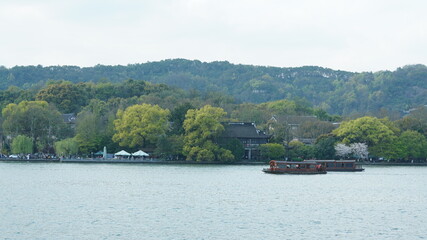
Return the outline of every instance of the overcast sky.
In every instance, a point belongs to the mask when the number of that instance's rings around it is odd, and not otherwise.
[[[112,65],[123,65],[156,61],[176,58],[195,59],[208,62],[215,61],[228,61],[232,63],[284,67],[295,67],[312,65],[347,71],[369,71],[392,70],[408,64],[427,64],[427,1],[423,0],[0,0],[0,65],[11,67],[18,65],[64,65],[93,66],[97,64]]]

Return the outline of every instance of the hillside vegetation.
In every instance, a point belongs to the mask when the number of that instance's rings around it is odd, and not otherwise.
[[[74,83],[62,80],[49,80],[40,88],[33,87],[25,89],[13,87],[0,91],[0,106],[2,110],[0,121],[0,153],[5,154],[17,154],[21,157],[28,154],[56,154],[62,156],[91,156],[105,147],[114,152],[124,148],[132,152],[143,149],[163,159],[174,160],[235,162],[246,158],[242,155],[245,151],[243,143],[236,139],[224,139],[225,128],[222,123],[231,122],[248,122],[255,123],[257,128],[271,136],[268,143],[256,149],[259,153],[253,155],[253,160],[282,159],[286,157],[293,159],[330,159],[339,156],[350,158],[348,149],[364,158],[368,155],[400,161],[425,161],[427,141],[427,108],[421,107],[411,111],[407,116],[395,119],[371,116],[361,117],[349,121],[341,116],[329,114],[302,98],[277,100],[261,103],[242,103],[221,92],[186,90],[171,86],[139,80],[128,79],[122,82],[114,83],[106,81]],[[339,150],[335,149],[336,144],[341,144]],[[338,128],[337,122],[345,120]]]
[[[370,72],[358,73],[334,70],[326,68],[311,66],[292,68],[285,68],[243,65],[237,65],[226,62],[215,62],[209,63],[179,59],[139,64],[132,64],[125,66],[107,66],[99,65],[92,67],[62,66],[18,66],[11,68],[0,67],[0,89],[5,90],[12,86],[35,91],[43,88],[49,80],[64,80],[76,83],[82,82],[105,83],[121,83],[128,79],[143,80],[157,84],[164,84],[188,90],[196,90],[203,93],[213,92],[234,97],[237,102],[258,103],[285,99],[306,101],[316,108],[322,109],[331,114],[345,115],[364,115],[377,113],[381,110],[392,112],[401,113],[406,110],[427,104],[427,67],[423,65],[410,65],[391,71]]]

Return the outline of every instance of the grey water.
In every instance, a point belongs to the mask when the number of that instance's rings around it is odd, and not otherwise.
[[[127,164],[23,163],[0,162],[0,239],[194,239],[385,239],[427,239],[427,167],[381,167],[367,166],[365,172],[330,172],[325,175],[270,175],[260,171],[264,166]]]

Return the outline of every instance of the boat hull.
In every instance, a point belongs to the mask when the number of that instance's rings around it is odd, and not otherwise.
[[[360,172],[366,170],[362,168],[363,169],[331,169],[327,168],[326,170],[330,172]]]
[[[268,168],[261,170],[265,173],[274,174],[295,174],[304,175],[321,174],[325,174],[328,172],[324,171],[307,171],[289,170],[284,170],[278,169],[272,170]]]

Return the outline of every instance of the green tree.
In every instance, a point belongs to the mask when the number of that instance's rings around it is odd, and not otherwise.
[[[158,136],[165,134],[168,128],[168,118],[170,114],[169,110],[160,108],[158,105],[140,104],[142,105],[135,105],[128,107],[125,111],[119,110],[117,114],[117,118],[114,122],[115,130],[116,132],[113,137],[113,141],[118,142],[120,146],[137,147],[135,146],[145,147],[145,145],[149,143],[154,144],[157,142]]]
[[[79,146],[77,141],[73,138],[69,138],[59,141],[55,142],[55,144],[54,145],[56,154],[62,156],[69,156],[77,154]]]
[[[416,108],[416,110],[411,112],[410,115],[411,118],[414,118],[420,120],[423,124],[427,124],[427,108],[426,106],[423,106]]]
[[[292,156],[294,156],[295,160],[299,160],[312,159],[315,157],[316,150],[314,146],[302,144],[302,145],[299,144],[290,149],[291,155]]]
[[[38,146],[38,150],[42,151],[44,150],[48,150],[53,147],[53,139],[61,139],[63,130],[66,127],[61,115],[57,110],[44,101],[23,101],[18,104],[10,104],[5,107],[2,112],[3,120],[3,129],[6,134],[14,137],[18,135],[26,135],[32,139],[34,146]]]
[[[142,80],[137,81],[132,79],[127,79],[123,84],[119,86],[118,90],[121,94],[121,96],[125,98],[129,98],[134,96],[138,96],[142,95],[146,93],[146,85],[147,85],[145,81],[140,81]]]
[[[406,130],[397,139],[394,144],[395,153],[394,157],[399,159],[403,159],[407,161],[412,160],[419,159],[427,157],[427,138],[418,132],[410,130]]]
[[[192,109],[188,110],[184,124],[185,131],[183,152],[187,159],[187,160],[198,161],[223,161],[227,162],[235,160],[230,150],[227,150],[220,147],[214,142],[221,134],[224,130],[224,126],[221,124],[221,120],[226,116],[226,112],[221,108],[214,107],[207,105],[200,109]]]
[[[29,154],[33,153],[33,143],[32,139],[26,136],[22,135],[17,135],[13,140],[11,146],[11,150],[13,154]]]
[[[183,142],[184,138],[183,135],[173,135],[169,136],[163,135],[158,137],[157,147],[155,151],[155,154],[167,160],[179,160],[184,158],[182,157],[184,157],[182,153],[183,147]]]
[[[347,144],[360,142],[361,143],[366,143],[370,149],[369,152],[370,152],[377,156],[383,156],[388,150],[389,144],[396,139],[395,131],[385,124],[386,120],[379,119],[374,117],[362,117],[357,119],[344,122],[339,127],[332,132],[341,139],[343,143]]]
[[[96,98],[103,101],[106,101],[111,98],[121,96],[116,90],[116,86],[112,83],[111,82],[107,82],[101,81],[103,82],[98,82],[97,84],[93,86],[94,96]]]
[[[285,99],[284,100],[280,100],[264,103],[260,104],[260,107],[266,108],[274,114],[279,115],[284,114],[295,115],[297,112],[297,104],[293,101]]]
[[[109,151],[113,151],[118,150],[118,145],[111,140],[114,134],[114,126],[113,122],[115,119],[116,108],[103,101],[95,99],[92,99],[88,105],[78,114],[75,131],[76,133],[75,137],[77,142],[79,143],[79,152],[87,154],[100,151],[105,145]]]
[[[244,146],[242,142],[236,138],[224,138],[226,139],[219,138],[221,139],[219,143],[220,146],[225,149],[230,151],[234,157],[235,160],[239,160],[243,158],[245,153],[245,151]]]
[[[298,135],[302,138],[310,138],[315,139],[321,135],[331,133],[335,128],[335,127],[332,123],[324,121],[308,121],[301,123],[298,129],[297,137]]]
[[[285,149],[283,145],[276,143],[269,143],[265,144],[261,144],[259,147],[261,154],[261,156],[265,159],[270,160],[274,159],[276,160],[283,159],[285,154]]]
[[[36,99],[46,101],[53,104],[63,113],[77,113],[81,107],[87,104],[89,94],[88,91],[88,86],[84,84],[73,84],[65,81],[57,84],[51,84],[37,93]]]
[[[170,120],[173,123],[171,131],[175,134],[183,134],[184,132],[183,124],[185,119],[185,116],[188,110],[193,109],[194,109],[194,106],[190,103],[186,102],[177,106],[177,107],[172,110]]]
[[[315,147],[313,146],[306,145],[303,143],[297,140],[292,140],[288,145],[289,151],[288,149],[288,154],[287,154],[291,159],[301,161],[305,159],[309,159],[314,158],[315,154]]]
[[[395,121],[395,122],[398,128],[402,131],[411,130],[416,131],[426,136],[427,136],[427,120],[424,122],[420,119],[409,116],[407,116],[397,121]]]
[[[79,146],[81,153],[86,153],[95,152],[99,151],[102,147],[102,132],[105,128],[101,120],[97,115],[90,112],[83,112],[78,115],[76,125],[76,134],[75,139]]]
[[[265,122],[271,117],[269,113],[263,108],[256,104],[250,103],[243,103],[241,104],[235,105],[233,110],[231,113],[231,118],[233,119],[237,119],[240,121],[248,122],[252,122],[258,125]]]
[[[0,92],[0,107],[3,108],[9,103],[13,103],[17,104],[22,101],[30,101],[34,100],[34,94],[35,96],[34,90],[24,90],[14,86],[10,86],[7,90],[1,91]]]
[[[326,135],[321,135],[316,141],[315,146],[314,144],[315,150],[315,155],[317,159],[334,159],[335,157],[335,149],[334,147],[338,140],[335,136],[334,136],[330,134]]]
[[[340,121],[341,119],[342,118],[338,115],[332,115],[328,114],[325,110],[318,108],[313,111],[313,114],[318,117],[319,120],[324,121]]]

